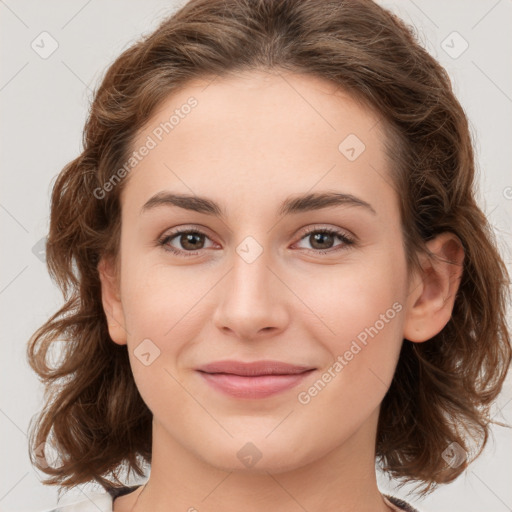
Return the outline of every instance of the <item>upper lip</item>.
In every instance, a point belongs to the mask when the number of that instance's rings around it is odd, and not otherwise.
[[[282,375],[299,374],[315,368],[309,366],[295,365],[282,362],[269,360],[250,362],[245,362],[230,360],[226,360],[209,363],[196,369],[206,373],[223,373],[244,376],[275,375]]]

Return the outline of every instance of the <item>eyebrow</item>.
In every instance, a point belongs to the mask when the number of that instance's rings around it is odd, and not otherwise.
[[[308,193],[301,195],[291,196],[285,199],[281,204],[278,213],[280,215],[296,214],[316,210],[343,205],[354,207],[361,207],[376,216],[376,212],[372,206],[367,202],[350,194],[331,192],[322,192],[320,193]],[[167,191],[161,191],[150,198],[142,207],[140,213],[141,214],[160,206],[176,206],[184,209],[215,216],[225,219],[225,213],[219,204],[208,198],[195,195],[182,194],[178,194]]]

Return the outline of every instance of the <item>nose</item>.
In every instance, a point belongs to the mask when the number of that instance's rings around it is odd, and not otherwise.
[[[268,254],[264,251],[253,261],[235,253],[233,260],[233,266],[223,280],[223,284],[218,291],[220,297],[218,301],[213,320],[215,326],[226,334],[230,334],[242,340],[247,341],[271,335],[274,336],[285,329],[289,319],[287,302],[292,294],[273,268]]]

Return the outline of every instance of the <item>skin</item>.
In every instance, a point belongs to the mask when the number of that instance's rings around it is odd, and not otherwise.
[[[378,116],[329,83],[311,76],[254,71],[223,79],[196,81],[164,101],[132,146],[138,149],[152,131],[193,95],[199,103],[133,170],[123,191],[120,267],[103,258],[100,263],[102,298],[112,341],[127,346],[136,386],[153,414],[153,461],[147,487],[114,500],[114,512],[134,511],[249,511],[392,511],[383,499],[376,484],[374,446],[380,404],[392,380],[403,338],[422,343],[441,331],[450,318],[464,254],[456,236],[445,232],[429,242],[429,250],[458,264],[434,263],[422,256],[423,270],[408,277],[396,191],[391,187],[390,164],[384,150],[384,130]],[[228,397],[209,387],[195,370],[199,365],[224,359],[277,360],[318,368],[297,387],[264,399],[246,400]],[[296,396],[317,381],[361,333],[397,302],[401,308],[307,405],[299,402]],[[349,193],[371,204],[376,214],[363,207],[344,205],[279,217],[277,210],[282,200],[291,195],[322,191]],[[148,198],[163,190],[212,198],[227,212],[224,219],[166,204],[139,214]],[[182,235],[167,243],[194,256],[176,256],[155,242],[178,226],[203,231],[193,250]],[[303,229],[313,227],[337,229],[357,240],[349,246],[337,237],[318,242]],[[351,133],[365,143],[365,150],[352,162],[337,147]],[[264,251],[250,264],[235,251],[248,235],[254,238]],[[145,338],[159,348],[161,354],[146,367],[133,353]],[[236,455],[250,441],[261,454],[261,460],[247,468]]]

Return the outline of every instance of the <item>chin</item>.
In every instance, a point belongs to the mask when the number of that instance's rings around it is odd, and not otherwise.
[[[222,442],[213,442],[208,444],[208,449],[198,454],[206,463],[217,468],[225,471],[250,474],[265,474],[269,473],[276,474],[294,470],[315,460],[318,455],[314,448],[308,453],[298,449],[301,443],[292,443],[289,436],[281,437],[276,436],[274,440],[265,437],[268,432],[259,436],[238,436]],[[212,450],[213,445],[217,448]]]

